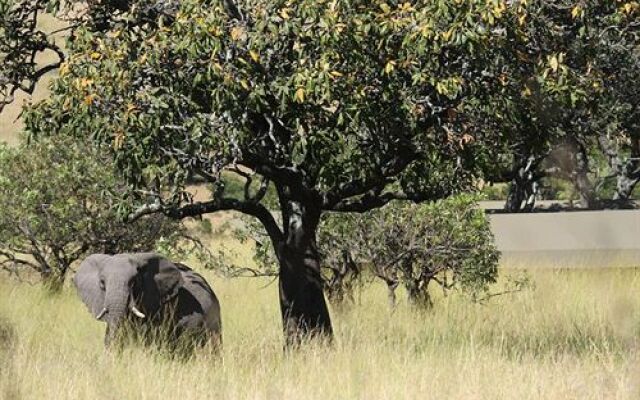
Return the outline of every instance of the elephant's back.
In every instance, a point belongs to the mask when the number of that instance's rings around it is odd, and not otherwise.
[[[212,331],[217,332],[221,331],[220,311],[220,307],[218,299],[213,290],[205,279],[199,274],[182,264],[176,264],[179,266],[184,282],[183,286],[186,291],[192,295],[199,304],[202,310],[205,325]]]

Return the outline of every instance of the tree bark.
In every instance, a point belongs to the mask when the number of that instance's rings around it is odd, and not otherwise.
[[[640,178],[640,177],[630,176],[625,174],[621,174],[617,176],[616,188],[616,192],[614,193],[613,200],[621,207],[631,207],[630,197]]]
[[[410,280],[407,284],[407,292],[409,303],[414,306],[423,309],[432,309],[433,304],[428,291],[428,281],[426,282],[415,280]]]
[[[330,266],[332,273],[332,277],[328,282],[324,282],[324,286],[330,303],[335,307],[341,307],[348,302],[352,304],[355,302],[353,293],[354,289],[354,281],[358,276],[360,271],[352,258],[348,249],[343,249],[342,254],[342,262],[337,265]]]
[[[573,145],[576,147],[575,151],[575,169],[572,175],[574,176],[573,182],[576,190],[579,196],[580,203],[583,208],[590,209],[597,207],[596,200],[596,196],[594,191],[594,187],[588,176],[589,170],[587,151],[584,145],[577,142]]]
[[[509,187],[509,191],[504,209],[510,212],[528,212],[532,211],[535,205],[535,200],[538,190],[538,184],[535,172],[537,165],[535,158],[532,156],[524,160],[518,161],[514,167],[513,176]]]
[[[616,191],[614,194],[613,199],[619,206],[624,208],[632,206],[631,197],[633,191],[640,179],[640,140],[636,135],[632,135],[631,142],[631,150],[630,155],[627,160],[622,161],[616,151],[610,159],[610,163],[616,174]],[[609,154],[614,151],[610,149]]]
[[[316,242],[316,233],[320,216],[320,209],[311,204],[306,204],[296,201],[287,200],[281,205],[283,209],[283,222],[285,233],[282,240],[275,244],[276,254],[280,265],[279,278],[279,285],[280,303],[285,339],[287,347],[296,346],[307,338],[320,336],[331,339],[332,335],[332,327],[328,309],[323,292],[323,283],[320,271],[320,257]]]

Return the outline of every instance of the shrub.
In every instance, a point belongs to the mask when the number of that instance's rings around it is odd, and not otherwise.
[[[334,259],[341,253],[348,252],[356,263],[387,283],[391,302],[395,304],[395,290],[400,284],[405,288],[412,303],[421,306],[429,306],[433,303],[428,289],[433,282],[446,290],[457,288],[477,300],[488,292],[490,284],[496,281],[499,255],[487,220],[483,211],[478,209],[474,196],[463,195],[436,202],[420,205],[398,202],[365,214],[346,216],[334,214],[323,221],[321,247],[326,259]]]
[[[22,145],[18,148],[0,147],[0,238],[0,265],[17,274],[22,266],[36,271],[53,287],[59,287],[72,263],[90,253],[99,252],[107,253],[149,251],[154,249],[158,240],[162,238],[174,244],[184,232],[182,225],[161,215],[153,215],[128,224],[119,219],[114,205],[123,192],[123,187],[110,161],[103,157],[100,149],[94,149],[77,141],[60,136]]]

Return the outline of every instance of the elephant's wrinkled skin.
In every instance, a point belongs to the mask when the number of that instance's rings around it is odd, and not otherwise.
[[[198,344],[202,344],[209,340],[217,347],[221,344],[221,322],[219,302],[214,293],[203,277],[183,264],[172,262],[159,255],[152,253],[110,255],[94,254],[86,258],[81,264],[73,280],[79,295],[94,317],[107,323],[105,345],[109,345],[122,323],[127,319],[140,328],[161,327],[169,331],[170,338],[175,339],[184,334]]]

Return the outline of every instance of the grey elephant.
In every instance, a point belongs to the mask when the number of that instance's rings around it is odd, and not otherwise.
[[[209,341],[217,348],[221,345],[221,317],[218,299],[204,278],[183,264],[172,262],[157,254],[151,253],[116,254],[115,255],[93,254],[86,258],[79,267],[73,280],[79,295],[94,317],[106,323],[105,345],[109,346],[124,321],[132,324],[136,331],[148,331],[152,328],[162,327],[169,335],[169,339],[174,342],[182,336],[189,339],[189,345],[201,345]]]

